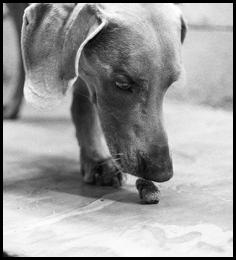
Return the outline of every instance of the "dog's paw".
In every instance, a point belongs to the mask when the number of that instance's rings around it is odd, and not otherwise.
[[[82,173],[84,182],[89,184],[93,184],[101,186],[112,186],[118,188],[122,185],[123,178],[121,170],[112,158],[110,158],[106,160],[101,162],[90,162],[82,163]]]
[[[159,197],[160,193],[158,189],[154,184],[152,181],[147,180],[139,178],[136,182],[136,188],[138,189],[139,195],[140,198],[142,203],[147,204],[155,204],[159,203]]]

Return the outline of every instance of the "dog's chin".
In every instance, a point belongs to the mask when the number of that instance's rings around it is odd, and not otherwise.
[[[39,93],[32,88],[32,87],[33,86],[26,81],[24,88],[24,96],[27,102],[31,104],[34,107],[38,109],[43,110],[45,109],[50,110],[57,107],[63,102],[64,98],[65,98],[63,94],[59,95],[56,96],[56,97],[48,95],[49,94],[43,93]]]

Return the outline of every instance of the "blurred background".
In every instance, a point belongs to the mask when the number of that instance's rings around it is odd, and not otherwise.
[[[184,3],[179,5],[182,10],[188,22],[189,28],[183,51],[183,56],[186,72],[186,84],[181,81],[168,90],[167,98],[176,101],[204,105],[228,110],[232,110],[233,98],[233,3]],[[8,3],[3,5],[3,10],[4,16],[3,21],[3,87],[4,99],[3,101],[5,118],[15,118],[21,106],[23,77],[22,65],[20,61],[20,50],[18,40],[20,30],[22,13],[27,4],[25,3]]]
[[[189,29],[183,49],[183,56],[186,72],[186,84],[179,83],[168,92],[168,97],[175,100],[191,103],[232,110],[233,98],[233,3],[185,3],[180,5],[189,25]]]

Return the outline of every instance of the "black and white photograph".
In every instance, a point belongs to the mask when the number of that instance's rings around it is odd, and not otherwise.
[[[2,3],[3,9],[3,257],[233,257],[233,3]]]

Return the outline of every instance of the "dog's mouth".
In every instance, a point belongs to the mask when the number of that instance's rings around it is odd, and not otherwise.
[[[112,155],[112,159],[119,169],[124,173],[130,174],[133,175],[138,176],[139,169],[137,157],[133,154],[129,153],[126,152],[126,153],[120,151],[114,152],[114,149],[111,153]]]
[[[159,164],[155,163],[142,152],[138,151],[139,152],[134,152],[129,154],[125,154],[125,155],[121,153],[114,154],[114,159],[113,159],[117,166],[123,173],[127,173],[135,176],[143,178],[147,180],[159,182],[164,182],[169,180],[173,175],[173,169],[171,157],[166,157],[163,161],[161,157],[159,157]]]

